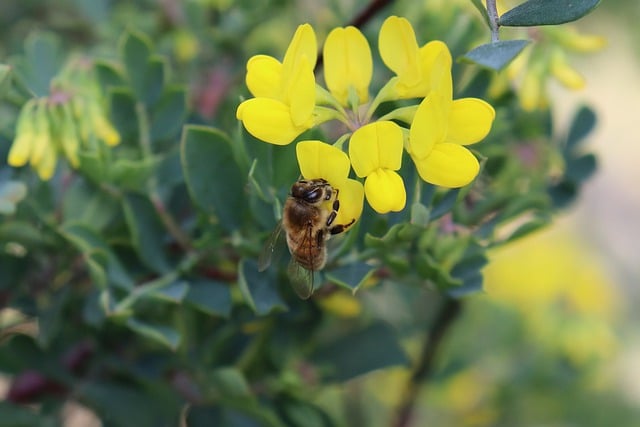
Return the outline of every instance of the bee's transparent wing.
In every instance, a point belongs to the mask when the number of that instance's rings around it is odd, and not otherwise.
[[[280,242],[282,235],[283,237],[282,230],[283,230],[282,221],[279,221],[275,228],[265,243],[258,259],[258,268],[260,272],[264,271],[271,265],[272,261],[281,251],[284,244],[283,242]]]
[[[312,295],[314,286],[314,271],[306,269],[292,258],[288,266],[288,274],[292,288],[301,299],[307,299]]]

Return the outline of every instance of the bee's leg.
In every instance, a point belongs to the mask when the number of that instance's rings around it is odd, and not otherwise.
[[[343,232],[354,223],[355,223],[355,218],[348,223],[346,224],[339,224],[335,225],[329,229],[330,234],[333,235],[338,234]]]

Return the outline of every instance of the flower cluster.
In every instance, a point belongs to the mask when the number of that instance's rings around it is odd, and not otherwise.
[[[49,96],[30,100],[21,108],[16,127],[16,135],[8,155],[8,164],[14,167],[20,167],[29,164],[42,180],[48,180],[53,176],[60,154],[64,155],[73,169],[79,166],[79,152],[90,147],[96,141],[100,141],[111,147],[120,143],[120,135],[109,121],[104,110],[99,102],[100,97],[96,95],[97,87],[95,80],[86,76],[85,70],[76,70],[64,78],[59,80]]]
[[[360,217],[365,194],[370,207],[380,213],[402,210],[406,204],[406,189],[400,173],[404,149],[410,155],[421,179],[432,184],[452,188],[469,184],[479,172],[479,162],[465,146],[481,141],[489,132],[495,115],[493,108],[484,101],[474,98],[454,100],[451,74],[452,58],[447,46],[438,40],[419,46],[412,26],[405,18],[390,16],[381,26],[378,42],[380,58],[395,75],[371,99],[369,91],[373,73],[373,61],[370,46],[364,35],[355,27],[335,28],[328,35],[323,48],[325,89],[316,82],[314,70],[318,48],[314,29],[308,24],[299,26],[281,62],[271,56],[257,55],[248,60],[246,83],[253,97],[241,103],[237,110],[237,117],[251,135],[265,142],[280,145],[290,144],[305,131],[330,120],[337,120],[343,123],[348,131],[333,144],[316,140],[299,142],[296,151],[301,173],[306,179],[323,178],[340,191],[341,207],[337,221]],[[382,117],[373,117],[382,102],[418,99],[419,104],[398,108]],[[364,182],[348,178],[350,169]]]

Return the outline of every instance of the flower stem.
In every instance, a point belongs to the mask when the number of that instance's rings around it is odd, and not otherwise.
[[[417,365],[405,388],[405,393],[398,409],[397,415],[393,423],[393,427],[406,427],[410,425],[415,406],[422,383],[430,376],[435,358],[437,352],[447,332],[454,322],[460,315],[462,307],[462,301],[455,299],[447,298],[443,303],[432,324],[427,332],[419,360]]]
[[[157,177],[154,173],[149,179],[148,186],[150,200],[161,221],[167,230],[182,249],[188,252],[192,252],[193,250],[190,240],[178,225],[173,217],[168,210],[158,191]],[[137,102],[135,108],[138,121],[139,140],[143,158],[150,162],[153,154],[151,143],[149,119],[146,107],[142,102]]]
[[[486,0],[486,5],[490,28],[491,30],[491,42],[494,43],[499,41],[499,18],[496,4],[496,0]]]

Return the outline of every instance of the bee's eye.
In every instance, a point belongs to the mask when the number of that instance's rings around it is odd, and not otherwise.
[[[323,192],[321,188],[316,188],[310,191],[309,191],[304,194],[304,200],[311,203],[318,201],[321,197]]]

